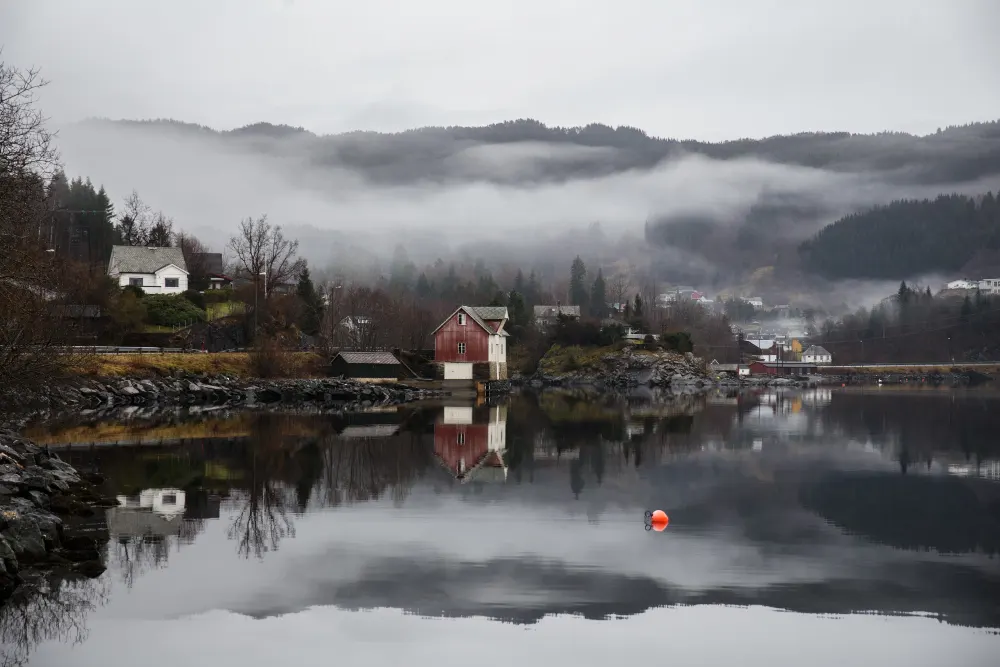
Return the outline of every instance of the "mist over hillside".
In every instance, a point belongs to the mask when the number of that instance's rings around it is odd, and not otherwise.
[[[1000,187],[1000,121],[950,128],[931,135],[816,133],[711,143],[656,138],[630,127],[553,128],[529,119],[478,127],[422,128],[395,134],[364,132],[320,136],[302,129],[262,123],[224,132],[175,121],[89,121],[60,128],[59,144],[68,174],[85,174],[104,184],[116,203],[135,187],[153,207],[168,212],[180,226],[221,248],[241,218],[264,213],[302,240],[301,253],[320,270],[337,265],[376,271],[401,243],[415,262],[461,259],[537,265],[542,273],[564,271],[577,252],[599,263],[624,263],[659,282],[687,282],[715,288],[738,287],[764,268],[778,287],[803,271],[796,250],[801,242],[840,217],[897,199],[933,197],[942,193],[977,194]],[[798,288],[829,291],[819,278]]]

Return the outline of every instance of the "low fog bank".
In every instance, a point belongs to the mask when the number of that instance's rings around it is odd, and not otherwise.
[[[84,122],[61,128],[58,141],[67,175],[88,177],[105,186],[116,205],[134,188],[148,204],[174,218],[177,227],[194,233],[210,246],[221,250],[240,219],[265,213],[301,241],[300,251],[317,270],[376,271],[387,264],[400,243],[415,264],[481,258],[492,263],[567,267],[576,253],[629,272],[649,267],[647,281],[697,283],[705,289],[737,288],[746,274],[767,263],[751,256],[735,262],[724,252],[707,252],[671,238],[650,243],[647,226],[670,227],[674,222],[711,228],[719,241],[710,245],[740,255],[739,233],[753,233],[786,250],[844,214],[898,198],[931,197],[946,191],[976,194],[998,186],[999,178],[981,177],[966,181],[929,184],[900,183],[899,169],[855,173],[767,161],[754,157],[717,159],[678,150],[665,160],[653,155],[647,168],[634,168],[634,152],[615,147],[529,141],[497,144],[442,139],[441,133],[406,133],[370,140],[365,133],[325,139],[289,129],[281,139],[252,132],[221,134],[187,125]],[[809,289],[824,294],[824,301],[858,307],[895,290],[895,286],[867,283],[831,286],[811,279]],[[409,176],[390,182],[372,175],[388,169]],[[602,164],[604,173],[593,176],[593,164]],[[460,175],[461,179],[441,179],[440,173]]]

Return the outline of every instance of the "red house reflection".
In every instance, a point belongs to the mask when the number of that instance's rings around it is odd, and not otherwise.
[[[434,450],[439,463],[445,468],[460,482],[479,481],[502,481],[506,479],[507,469],[503,457],[506,447],[506,406],[482,408],[446,406],[439,420],[435,423],[434,436]]]

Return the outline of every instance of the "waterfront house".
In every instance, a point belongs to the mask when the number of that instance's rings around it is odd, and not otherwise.
[[[832,363],[832,357],[831,353],[821,346],[816,346],[814,345],[807,348],[802,354],[802,360],[804,363],[823,364],[828,364]]]
[[[113,246],[108,267],[108,275],[117,280],[120,287],[133,286],[141,288],[145,293],[160,294],[180,294],[188,289],[188,272],[183,253],[180,248],[147,247],[139,246]]]
[[[503,380],[507,379],[507,360],[506,339],[509,335],[504,329],[509,317],[507,308],[500,306],[460,306],[432,332],[435,347],[434,360],[438,364],[442,380]]]

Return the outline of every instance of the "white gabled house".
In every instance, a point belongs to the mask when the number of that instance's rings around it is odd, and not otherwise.
[[[138,246],[113,246],[108,268],[108,275],[117,279],[119,287],[134,286],[142,288],[144,292],[155,294],[180,294],[188,289],[188,271],[181,248],[146,247]]]
[[[831,353],[821,346],[809,346],[802,354],[802,363],[828,364],[832,363],[832,357]]]

